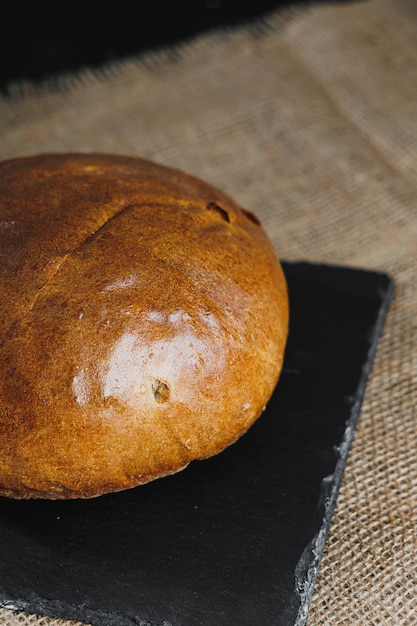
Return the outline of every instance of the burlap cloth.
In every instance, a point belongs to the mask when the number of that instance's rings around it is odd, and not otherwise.
[[[306,10],[271,16],[266,25],[201,36],[186,45],[102,68],[60,78],[52,84],[13,86],[9,96],[0,98],[1,159],[44,151],[103,151],[143,156],[190,171],[218,186],[259,215],[281,257],[357,266],[389,272],[396,282],[396,293],[378,350],[306,624],[310,625],[417,625],[417,426],[415,411],[417,382],[416,289],[417,255],[417,3],[413,0],[377,0],[343,5],[310,7]],[[0,624],[56,626],[70,622],[0,609]]]

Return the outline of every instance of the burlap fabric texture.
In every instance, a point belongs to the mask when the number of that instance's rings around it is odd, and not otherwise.
[[[281,257],[363,267],[387,272],[395,279],[396,291],[374,366],[310,608],[307,625],[415,625],[417,621],[417,427],[415,406],[417,382],[416,291],[417,253],[417,4],[412,0],[375,0],[367,2],[310,7],[306,10],[271,16],[266,25],[201,36],[185,45],[74,76],[65,76],[48,85],[16,84],[0,102],[0,159],[47,151],[101,151],[144,156],[191,172],[218,186],[259,215]],[[0,609],[0,623],[12,626],[63,626],[69,622]]]

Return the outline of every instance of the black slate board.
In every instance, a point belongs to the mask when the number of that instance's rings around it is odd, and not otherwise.
[[[282,378],[263,416],[240,441],[213,459],[193,463],[184,472],[129,491],[85,501],[14,501],[0,498],[0,605],[58,617],[77,619],[99,626],[272,626],[303,625],[312,591],[370,369],[394,287],[387,275],[353,269],[300,263],[283,265],[288,279],[291,308],[290,335]]]

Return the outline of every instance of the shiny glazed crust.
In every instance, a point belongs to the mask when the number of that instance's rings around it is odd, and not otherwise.
[[[184,173],[139,159],[107,155],[51,154],[12,160],[0,164],[0,495],[18,498],[84,498],[125,489],[183,469],[190,461],[215,455],[242,435],[260,415],[275,386],[281,370],[288,326],[288,305],[285,279],[273,249],[257,219],[215,188]]]

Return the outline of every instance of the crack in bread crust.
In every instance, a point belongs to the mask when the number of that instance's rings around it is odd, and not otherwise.
[[[80,251],[87,245],[93,242],[95,239],[105,227],[108,227],[111,222],[119,217],[124,213],[135,206],[135,204],[129,203],[129,204],[121,208],[113,215],[107,218],[103,223],[99,225],[97,229],[89,234],[79,245],[72,250],[68,252],[56,261],[56,267],[54,270],[45,282],[38,290],[33,300],[28,309],[28,314],[32,311],[38,300],[43,292],[58,274],[68,259],[72,257]]]

